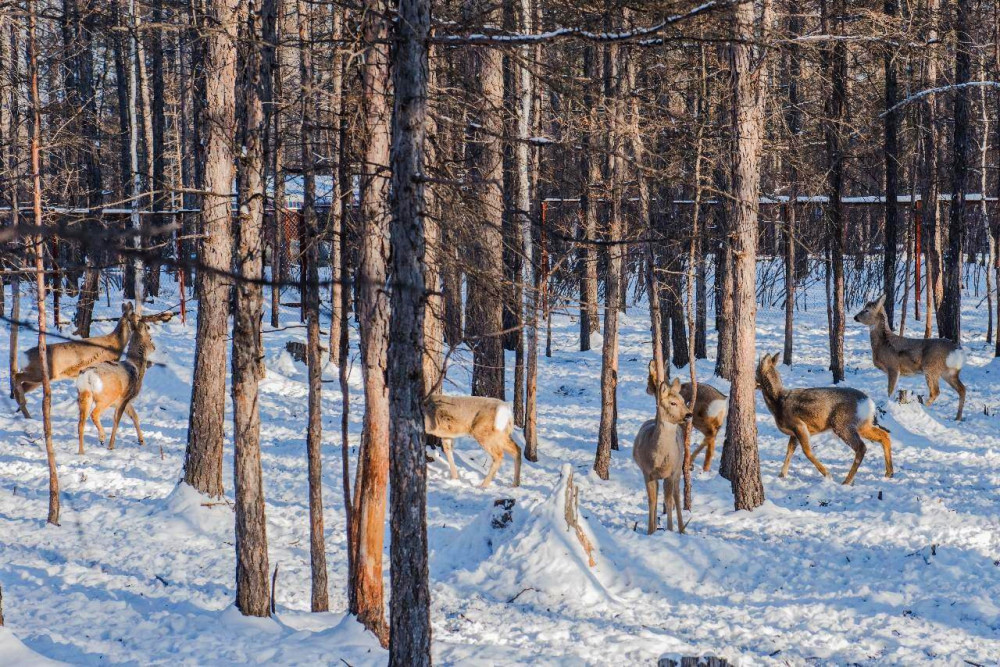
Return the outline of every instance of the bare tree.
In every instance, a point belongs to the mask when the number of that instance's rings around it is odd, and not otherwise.
[[[60,503],[59,486],[52,435],[50,371],[46,343],[47,320],[46,315],[46,291],[44,257],[46,236],[40,231],[35,235],[32,247],[35,265],[38,319],[38,352],[41,370],[43,397],[43,429],[49,479],[49,500],[47,522],[59,526]],[[28,80],[31,109],[30,119],[31,155],[31,167],[33,187],[33,215],[35,226],[41,229],[43,221],[42,215],[41,128],[41,112],[42,104],[39,92],[38,45],[36,34],[37,16],[35,2],[29,4],[28,21]]]
[[[207,21],[215,27],[207,34],[205,51],[206,87],[205,125],[207,133],[201,213],[201,225],[205,233],[200,242],[200,259],[203,269],[199,272],[197,287],[199,301],[194,369],[187,445],[184,469],[184,483],[211,497],[220,497],[223,493],[222,475],[226,371],[226,335],[228,330],[230,282],[226,277],[232,262],[231,200],[234,170],[233,131],[235,124],[236,55],[234,46],[239,22],[240,0],[206,0]]]
[[[969,170],[970,114],[969,89],[963,85],[971,80],[971,53],[974,46],[970,32],[969,21],[970,5],[966,2],[956,2],[954,29],[956,37],[955,54],[955,84],[953,108],[954,128],[952,148],[951,200],[949,206],[949,224],[948,243],[944,258],[944,296],[939,307],[939,330],[942,337],[961,343],[961,297],[966,229],[965,223],[967,175]]]
[[[756,17],[754,3],[740,3],[734,6],[734,42],[730,47],[732,66],[734,159],[732,180],[733,206],[733,255],[734,359],[726,440],[733,453],[731,477],[735,509],[752,510],[764,502],[758,450],[755,402],[756,292],[756,265],[761,154],[764,138],[766,88],[764,82],[766,51],[764,45],[755,48],[754,44],[767,44],[771,19],[771,5],[764,0],[761,16]]]
[[[390,665],[406,666],[431,665],[430,589],[429,584],[426,521],[426,461],[422,405],[424,397],[423,360],[423,331],[425,311],[424,223],[425,189],[423,182],[428,80],[428,45],[431,15],[430,0],[401,0],[395,30],[392,69],[394,96],[391,157],[393,167],[391,236],[392,258],[390,344],[388,352],[391,429],[391,608]]]
[[[263,107],[261,54],[259,46],[262,16],[255,0],[249,0],[247,8],[241,10],[240,61],[240,146],[238,170],[239,222],[235,258],[241,280],[237,281],[232,343],[232,394],[234,410],[234,464],[236,559],[236,606],[245,615],[266,617],[270,615],[270,593],[265,511],[260,452],[260,417],[258,395],[262,355],[261,334],[262,309],[263,225],[265,189],[265,157],[264,142],[266,123]]]
[[[594,469],[602,479],[608,479],[610,473],[611,451],[617,447],[618,324],[619,311],[622,292],[621,283],[623,220],[622,202],[623,196],[623,165],[619,156],[623,131],[624,101],[619,94],[621,86],[620,76],[619,45],[612,45],[609,49],[609,71],[605,72],[609,87],[607,95],[610,107],[609,128],[609,176],[611,209],[608,226],[608,263],[605,286],[604,334],[602,352],[601,391],[601,415]]]
[[[386,170],[390,155],[390,82],[388,43],[388,3],[380,0],[376,6],[364,13],[363,30],[366,51],[363,72],[363,170],[361,188],[361,257],[358,294],[362,368],[365,398],[365,410],[352,517],[356,534],[355,577],[352,586],[354,612],[362,624],[376,635],[384,646],[388,644],[389,630],[385,620],[382,572],[382,559],[389,460],[389,401],[386,377],[388,370],[387,350],[389,335],[389,301],[384,289],[387,277],[389,217],[388,205],[389,185]]]

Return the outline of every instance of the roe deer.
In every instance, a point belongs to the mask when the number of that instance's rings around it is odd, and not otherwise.
[[[520,486],[521,449],[510,437],[513,427],[513,414],[510,407],[502,400],[486,397],[464,396],[451,396],[440,394],[431,394],[423,402],[425,430],[427,434],[439,437],[448,460],[451,479],[457,479],[458,475],[453,457],[453,440],[458,437],[472,436],[492,459],[492,464],[479,488],[487,488],[501,465],[504,453],[514,456],[514,487]]]
[[[967,389],[958,376],[966,360],[966,354],[959,344],[947,339],[938,338],[932,339],[908,338],[897,335],[890,329],[884,308],[885,294],[878,299],[869,303],[855,316],[855,320],[869,327],[874,364],[880,370],[886,373],[888,378],[888,396],[892,398],[899,375],[924,374],[930,394],[926,404],[931,405],[940,394],[939,379],[943,378],[958,393],[959,399],[956,420],[961,421]]]
[[[758,386],[779,430],[790,436],[786,455],[780,475],[783,479],[787,474],[792,456],[798,443],[807,457],[825,478],[829,473],[813,454],[810,443],[810,436],[831,430],[854,451],[855,457],[851,469],[842,484],[851,484],[868,448],[862,438],[878,442],[882,445],[885,461],[885,477],[893,477],[891,442],[888,431],[875,424],[875,403],[865,394],[857,389],[838,387],[785,390],[776,367],[779,355],[772,356],[765,355],[758,364],[756,376]]]
[[[679,378],[674,380],[672,384],[658,383],[656,396],[657,402],[655,419],[646,421],[640,428],[634,441],[633,458],[642,472],[648,497],[648,534],[654,534],[657,526],[657,498],[659,481],[663,479],[664,506],[669,530],[673,530],[672,509],[676,509],[679,534],[684,532],[680,494],[680,482],[684,460],[683,430],[677,426],[692,414],[682,396]]]
[[[703,471],[709,471],[714,452],[716,437],[727,416],[728,408],[727,396],[708,384],[699,383],[695,404],[692,408],[693,416],[692,424],[704,437],[702,442],[691,455],[692,462],[702,451],[707,449],[704,460]],[[652,396],[656,395],[656,383],[654,373],[654,362],[650,362],[647,383],[646,393]],[[683,383],[680,392],[685,402],[690,406],[692,393],[692,383]]]
[[[122,304],[122,314],[114,330],[108,334],[80,340],[49,344],[47,348],[48,365],[50,381],[55,381],[77,377],[84,370],[99,363],[119,360],[138,319],[131,304],[127,302]],[[31,417],[27,409],[25,395],[42,384],[42,367],[38,349],[34,347],[24,352],[27,362],[23,370],[15,374],[13,383],[14,395],[20,410],[27,419]]]
[[[103,362],[84,371],[77,379],[79,418],[78,426],[79,444],[78,454],[84,453],[84,428],[88,413],[97,430],[101,444],[105,443],[105,433],[100,421],[101,414],[109,407],[116,407],[108,450],[114,449],[116,434],[123,414],[128,413],[134,424],[140,445],[145,445],[138,416],[132,403],[141,390],[148,363],[148,358],[155,349],[147,323],[139,319],[129,344],[125,359],[119,362]]]

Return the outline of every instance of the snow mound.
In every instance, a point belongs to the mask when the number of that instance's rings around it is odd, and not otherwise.
[[[186,483],[180,482],[173,489],[152,512],[167,522],[165,529],[173,530],[178,534],[232,534],[234,518],[232,509],[225,500],[211,498],[202,494]]]
[[[21,667],[47,667],[66,664],[46,658],[33,651],[16,638],[10,630],[0,626],[0,665],[17,665]]]
[[[529,508],[514,508],[512,522],[504,528],[494,529],[485,512],[465,528],[448,550],[455,554],[465,554],[468,561],[486,555],[479,565],[455,575],[460,583],[480,589],[507,600],[543,598],[551,602],[570,601],[575,605],[598,605],[612,602],[617,599],[612,591],[618,584],[615,566],[601,554],[599,544],[585,517],[577,515],[579,532],[590,546],[590,550],[585,549],[575,527],[569,526],[567,520],[567,503],[576,503],[572,488],[572,467],[565,463],[558,482],[545,499]]]

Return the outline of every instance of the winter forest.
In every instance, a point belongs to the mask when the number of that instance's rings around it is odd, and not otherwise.
[[[0,339],[8,345],[0,380],[0,665],[110,664],[453,665],[998,664],[1000,638],[1000,3],[981,0],[651,0],[647,2],[534,0],[0,0]]]

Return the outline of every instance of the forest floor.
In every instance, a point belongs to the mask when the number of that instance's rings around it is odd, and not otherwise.
[[[539,359],[539,462],[524,465],[521,488],[511,489],[512,465],[507,458],[491,489],[478,490],[488,460],[473,440],[459,440],[456,451],[461,479],[450,481],[443,457],[429,465],[428,515],[435,661],[441,664],[649,664],[662,654],[719,655],[741,664],[997,664],[1000,655],[1000,367],[985,341],[986,309],[969,293],[963,319],[969,360],[962,376],[969,388],[965,422],[955,423],[956,395],[946,385],[934,406],[888,403],[884,376],[872,366],[867,330],[849,318],[846,336],[847,384],[868,392],[880,408],[880,420],[892,433],[896,475],[885,480],[880,448],[872,445],[852,487],[840,486],[852,457],[847,446],[832,436],[818,436],[813,449],[835,478],[823,479],[798,451],[787,480],[777,476],[787,446],[758,394],[759,448],[767,502],[755,512],[733,512],[730,485],[717,474],[718,453],[711,473],[694,472],[694,503],[687,534],[645,534],[646,498],[630,446],[641,423],[653,415],[653,400],[644,392],[650,347],[647,310],[636,304],[622,318],[618,432],[622,449],[613,453],[610,482],[591,473],[599,421],[601,345],[586,353],[577,352],[577,321],[564,315],[553,318],[553,357]],[[303,328],[266,333],[267,378],[261,384],[262,442],[270,564],[278,567],[275,619],[245,619],[235,611],[231,443],[226,452],[227,502],[214,504],[177,486],[184,455],[195,333],[194,312],[185,326],[177,320],[154,328],[157,361],[136,404],[147,442],[141,449],[126,418],[116,451],[101,449],[89,423],[86,454],[77,456],[75,383],[54,384],[53,423],[63,503],[60,527],[46,525],[47,486],[39,390],[28,397],[35,420],[21,418],[7,395],[7,369],[0,369],[0,573],[7,627],[0,630],[0,664],[302,664],[382,665],[388,655],[346,615],[346,557],[339,442],[340,398],[336,383],[324,384],[325,520],[332,612],[311,614],[305,444],[306,372],[283,351],[287,340],[305,340]],[[827,325],[821,285],[803,296],[796,314],[794,367],[780,367],[787,387],[827,386]],[[557,515],[560,471],[566,463],[577,473],[581,515],[597,551],[597,566],[590,569]],[[759,312],[758,352],[782,349],[781,303]],[[363,407],[356,346],[352,346],[351,454],[355,461]],[[456,352],[445,391],[463,393],[468,390],[470,354]],[[492,502],[500,496],[516,498],[513,524],[499,531],[489,527]],[[165,295],[146,308],[156,312],[177,303],[174,284],[165,280]],[[726,393],[726,384],[712,377],[713,362],[698,362],[699,376]],[[901,380],[901,388],[927,394],[920,377]],[[120,303],[102,301],[97,317],[115,317]],[[24,319],[34,319],[30,299],[23,300]],[[297,312],[288,308],[282,322],[297,322]],[[32,345],[33,333],[22,332],[22,348]],[[923,323],[909,323],[910,334],[922,334]],[[384,566],[388,592],[388,528]]]

